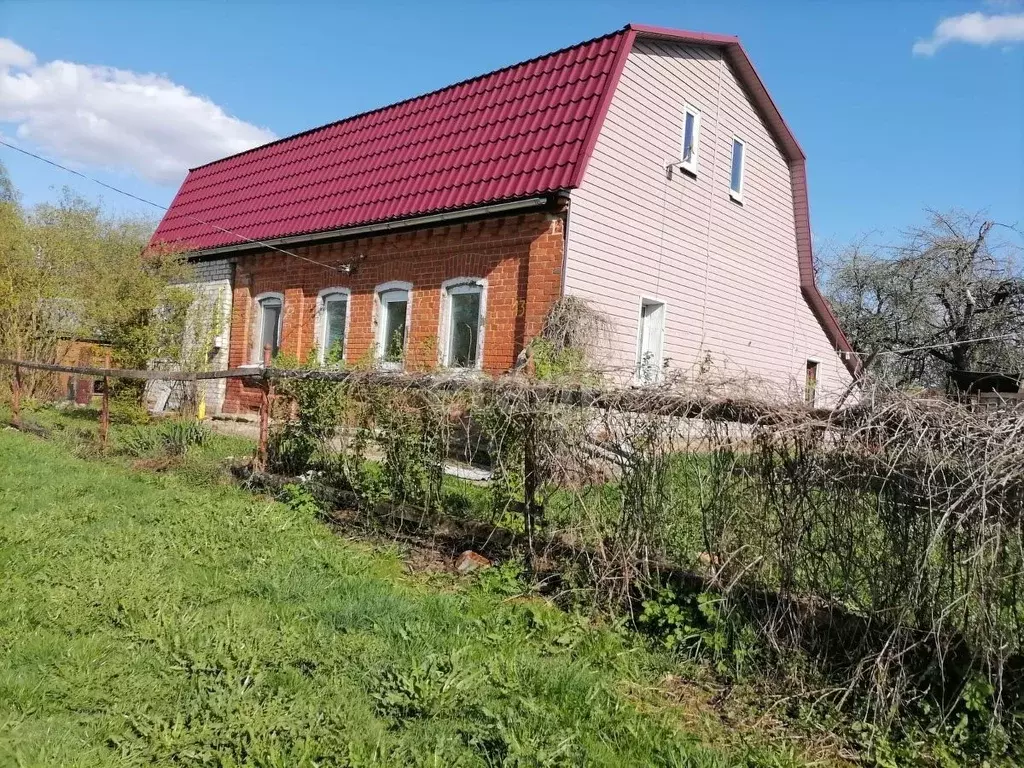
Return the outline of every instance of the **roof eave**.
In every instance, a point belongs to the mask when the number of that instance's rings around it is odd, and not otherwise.
[[[450,221],[459,221],[474,218],[529,211],[542,208],[550,204],[551,196],[560,194],[563,190],[556,190],[551,193],[509,200],[422,215],[322,231],[302,233],[263,240],[255,240],[190,251],[188,258],[197,260],[220,256],[226,256],[246,251],[302,245],[429,226],[434,226]]]

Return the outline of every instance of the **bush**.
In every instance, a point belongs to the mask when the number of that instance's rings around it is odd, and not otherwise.
[[[111,396],[109,407],[111,423],[136,426],[148,424],[152,421],[150,414],[138,400],[135,392],[123,391]]]
[[[321,464],[328,451],[330,442],[335,435],[342,408],[341,386],[335,382],[317,380],[285,379],[278,382],[278,392],[293,403],[297,415],[293,418],[289,412],[284,424],[272,432],[268,446],[268,462],[270,470],[289,475],[297,475]],[[292,361],[282,359],[275,362],[278,367],[297,368]],[[312,355],[302,369],[313,369],[319,366]]]

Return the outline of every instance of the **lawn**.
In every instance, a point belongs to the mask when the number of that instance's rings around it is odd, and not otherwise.
[[[7,430],[0,432],[0,757],[1,765],[72,766],[164,764],[283,766],[434,765],[438,766],[657,765],[690,766],[791,765],[788,756],[732,741],[710,747],[678,729],[679,716],[656,691],[669,663],[627,634],[593,626],[534,599],[511,598],[491,580],[409,574],[397,553],[344,540],[322,525],[307,505],[274,503],[228,485],[200,482],[193,474],[136,472],[113,463],[75,458],[64,445]]]

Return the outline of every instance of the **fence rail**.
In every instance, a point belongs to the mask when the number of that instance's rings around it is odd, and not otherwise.
[[[262,365],[211,371],[149,370],[109,368],[109,355],[106,367],[71,366],[0,357],[0,366],[13,367],[12,398],[14,421],[20,427],[21,371],[25,369],[104,379],[100,439],[106,445],[109,422],[108,384],[110,379],[191,382],[221,379],[245,379],[262,389],[259,413],[259,436],[256,465],[260,469],[266,466],[270,411],[275,382],[289,380],[313,380],[439,392],[471,392],[527,400],[534,405],[547,404],[684,419],[695,418],[751,425],[756,424],[768,425],[789,419],[797,406],[807,419],[831,424],[855,415],[856,406],[840,409],[853,388],[847,389],[836,408],[815,408],[796,405],[786,409],[767,401],[745,398],[702,397],[677,393],[649,386],[613,387],[545,382],[513,374],[501,377],[467,376],[460,373],[367,371],[274,368],[269,347],[264,350]]]
[[[73,374],[85,377],[106,378],[119,378],[137,380],[191,381],[237,378],[259,378],[263,376],[263,368],[247,367],[213,371],[183,371],[123,369],[106,367],[102,368],[53,364],[5,358],[0,358],[0,365],[48,372]]]

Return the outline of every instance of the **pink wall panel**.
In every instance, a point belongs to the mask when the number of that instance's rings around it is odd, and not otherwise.
[[[564,291],[587,298],[608,317],[614,328],[607,361],[629,375],[635,362],[640,297],[664,300],[667,304],[665,354],[674,368],[694,371],[699,367],[753,389],[791,397],[802,397],[807,359],[819,360],[819,390],[823,403],[847,386],[851,377],[801,294],[790,174],[786,160],[719,49],[641,38],[629,55],[581,186],[572,192]],[[669,178],[664,167],[679,159],[684,102],[702,110],[697,177],[675,169]],[[742,206],[728,196],[733,137],[745,141],[746,163]]]

